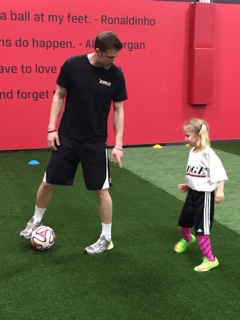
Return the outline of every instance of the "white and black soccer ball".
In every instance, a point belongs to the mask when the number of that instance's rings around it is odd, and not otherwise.
[[[47,250],[51,248],[55,242],[56,238],[56,236],[52,228],[51,228],[47,226],[40,226],[32,232],[31,241],[32,244],[35,249],[40,250]]]

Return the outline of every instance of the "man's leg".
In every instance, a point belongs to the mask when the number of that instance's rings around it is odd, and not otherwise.
[[[47,208],[48,203],[51,201],[54,185],[44,182],[42,182],[39,187],[38,192],[37,190],[36,203],[37,207],[42,208]]]
[[[112,222],[112,199],[108,190],[109,189],[104,189],[106,190],[98,190],[97,193],[98,198],[100,215],[101,219],[101,222],[105,224],[111,224]]]
[[[39,187],[36,198],[36,202],[34,214],[27,224],[26,228],[20,232],[20,236],[24,237],[25,238],[30,238],[32,234],[33,230],[35,230],[39,225],[40,227],[45,212],[48,204],[50,201],[52,196],[54,185],[49,184],[43,181]]]
[[[101,253],[105,251],[106,250],[111,250],[113,247],[113,243],[111,239],[112,217],[112,199],[108,190],[109,189],[106,189],[102,190],[98,190],[97,193],[99,205],[100,216],[102,224],[102,231],[100,237],[97,242],[93,244],[86,248],[85,249],[85,250],[88,254],[93,255]]]
[[[105,240],[110,241],[111,239],[112,218],[112,199],[108,190],[109,189],[107,189],[103,190],[97,191],[97,194],[99,202],[99,208],[102,225],[102,231],[100,237],[100,239],[103,235],[105,238]]]

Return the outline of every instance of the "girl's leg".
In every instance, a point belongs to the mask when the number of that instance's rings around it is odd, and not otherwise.
[[[203,256],[207,258],[208,260],[213,261],[215,260],[215,257],[214,257],[212,252],[210,239],[208,235],[201,235],[197,237],[198,243],[203,254]]]
[[[180,232],[182,235],[184,240],[188,242],[192,240],[191,228],[187,228],[179,226],[179,228],[178,226]]]
[[[210,271],[210,270],[219,266],[219,262],[217,258],[213,256],[211,246],[210,239],[208,235],[199,235],[197,238],[200,248],[204,256],[203,261],[202,263],[194,268],[195,271],[200,272],[205,272]]]
[[[174,249],[175,252],[178,253],[182,253],[186,251],[190,245],[197,241],[195,236],[191,234],[191,228],[187,228],[179,226],[179,230],[183,237],[179,242],[175,244]]]

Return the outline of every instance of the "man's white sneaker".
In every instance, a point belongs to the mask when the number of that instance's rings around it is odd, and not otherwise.
[[[27,225],[25,229],[21,231],[19,236],[22,237],[26,238],[27,239],[31,238],[32,232],[40,226],[41,226],[41,222],[34,223],[34,218],[30,218],[32,219],[27,223]]]
[[[105,251],[105,250],[109,250],[113,249],[114,246],[112,240],[106,240],[104,235],[103,235],[93,244],[85,248],[86,253],[88,253],[90,255],[94,255],[99,254]]]

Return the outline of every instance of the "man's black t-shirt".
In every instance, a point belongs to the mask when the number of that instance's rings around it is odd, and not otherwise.
[[[108,69],[98,68],[91,65],[86,55],[72,57],[63,64],[56,83],[67,90],[66,103],[64,112],[61,121],[59,129],[59,133],[67,137],[84,142],[97,142],[106,141],[107,137],[107,121],[112,101],[119,102],[127,99],[127,95],[124,76],[118,67],[113,65]]]

